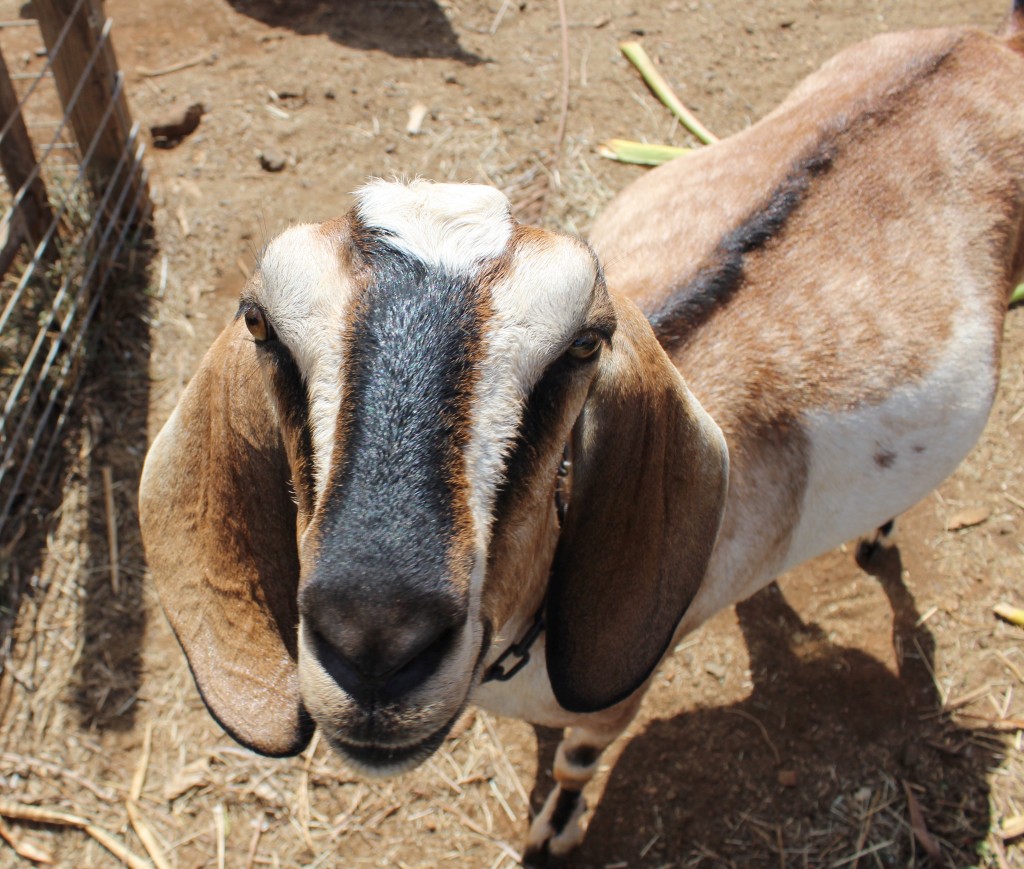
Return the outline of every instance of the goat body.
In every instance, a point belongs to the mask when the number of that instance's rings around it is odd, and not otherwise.
[[[981,433],[997,387],[1002,324],[1009,296],[1024,267],[1022,235],[1024,172],[1024,109],[1011,92],[1022,65],[1020,37],[1006,43],[976,31],[941,30],[885,35],[845,51],[805,81],[766,120],[720,144],[651,172],[620,194],[600,217],[590,237],[611,286],[637,301],[698,400],[721,427],[729,445],[732,478],[720,542],[702,587],[680,627],[689,631],[723,606],[753,593],[775,575],[881,524],[911,506],[950,474]]]
[[[574,239],[515,224],[500,193],[476,186],[372,183],[346,219],[291,229],[270,243],[244,293],[238,316],[214,344],[147,457],[140,498],[143,538],[160,597],[210,711],[237,740],[267,755],[300,752],[316,724],[347,762],[370,774],[400,773],[434,751],[468,702],[567,731],[554,762],[557,786],[530,829],[527,856],[565,853],[581,841],[582,792],[604,750],[632,720],[656,665],[679,639],[722,608],[757,591],[785,569],[886,522],[951,474],[982,431],[996,388],[1002,324],[1010,291],[1024,269],[1024,112],[1016,91],[1024,77],[1024,43],[1016,7],[1004,37],[951,29],[884,36],[848,50],[803,82],[777,111],[741,134],[649,173],[617,196],[596,224],[591,249]],[[540,623],[545,625],[509,680],[491,679],[516,641]]]

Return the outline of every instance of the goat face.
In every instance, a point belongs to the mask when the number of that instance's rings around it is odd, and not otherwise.
[[[435,748],[464,706],[496,615],[483,605],[495,502],[522,415],[523,402],[544,370],[558,366],[567,379],[558,425],[563,437],[586,392],[600,348],[615,328],[610,303],[591,251],[576,240],[513,227],[504,198],[488,188],[445,188],[380,185],[364,190],[354,218],[341,224],[294,229],[271,244],[242,308],[278,329],[279,343],[296,348],[297,366],[311,388],[308,517],[300,540],[299,643],[298,667],[303,701],[333,746],[364,770],[391,770],[419,760]],[[274,391],[282,419],[292,413],[287,401],[302,390],[296,385]],[[332,301],[324,305],[293,284],[295,275]],[[552,456],[547,490],[553,489],[557,464]],[[309,264],[320,263],[324,271],[312,275]]]
[[[690,398],[639,314],[613,303],[591,250],[575,239],[515,224],[503,195],[483,186],[377,183],[360,191],[355,210],[343,220],[291,228],[268,245],[242,297],[239,315],[215,344],[147,458],[140,505],[147,553],[164,605],[209,708],[236,739],[267,754],[301,750],[315,721],[333,747],[365,773],[388,774],[416,765],[435,749],[463,710],[484,666],[548,596],[548,641],[563,649],[548,666],[557,697],[564,705],[598,709],[641,684],[667,644],[678,612],[671,611],[648,649],[601,640],[613,660],[601,685],[576,672],[595,631],[585,616],[560,632],[550,621],[570,624],[582,605],[600,623],[600,596],[578,551],[600,562],[602,549],[593,536],[614,537],[605,516],[592,531],[574,506],[561,536],[554,498],[563,451],[571,440],[580,456],[574,488],[598,490],[608,470],[624,464],[594,449],[604,439],[597,404],[617,405],[617,413],[653,419],[651,394]],[[724,484],[724,457],[711,423],[694,412],[670,432],[698,456],[693,440],[710,445],[709,509],[692,511],[709,521],[696,531],[696,580],[715,534]],[[639,461],[664,478],[667,442],[642,425]],[[667,532],[662,516],[651,528],[659,543],[650,547],[636,528],[622,531],[655,554]],[[637,590],[620,582],[603,607],[614,610]],[[635,468],[613,494],[631,497],[623,487],[647,485]],[[665,610],[666,592],[656,582],[649,606]],[[620,545],[606,570],[621,573],[626,550]],[[637,609],[634,628],[649,634],[649,616]]]

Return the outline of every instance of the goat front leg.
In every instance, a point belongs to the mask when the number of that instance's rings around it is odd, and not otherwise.
[[[524,866],[533,867],[545,866],[551,858],[559,859],[566,856],[583,842],[584,830],[581,822],[587,806],[582,792],[597,771],[600,758],[605,749],[621,735],[636,713],[643,691],[639,692],[622,704],[593,717],[594,721],[568,727],[556,751],[553,767],[554,787],[530,827],[524,852]]]

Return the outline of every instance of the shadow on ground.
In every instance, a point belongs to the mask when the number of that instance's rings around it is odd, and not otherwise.
[[[0,673],[0,719],[6,723],[3,746],[15,750],[26,733],[64,724],[56,700],[69,694],[83,730],[132,729],[141,675],[141,646],[144,632],[143,563],[135,503],[145,446],[149,391],[149,298],[146,291],[152,244],[148,224],[109,224],[133,239],[114,261],[112,251],[119,232],[107,227],[101,240],[78,229],[89,242],[76,241],[61,252],[72,279],[79,320],[66,337],[54,311],[53,294],[62,274],[44,279],[46,316],[54,318],[47,332],[54,364],[36,375],[43,387],[35,404],[26,411],[36,429],[30,441],[32,465],[19,488],[15,542],[0,548],[6,580],[0,625]],[[79,345],[78,330],[89,324]],[[56,374],[66,360],[67,371]]]
[[[79,404],[87,430],[88,457],[80,466],[88,485],[87,563],[80,572],[82,607],[79,642],[81,649],[73,675],[72,691],[83,729],[131,731],[135,722],[135,705],[141,682],[141,650],[145,628],[144,561],[137,512],[137,494],[146,447],[150,388],[149,362],[150,346],[148,278],[152,241],[147,237],[134,246],[127,265],[109,281],[97,313],[99,338],[91,353]],[[112,571],[110,523],[116,528],[117,572]],[[108,485],[113,509],[108,512]],[[104,469],[109,469],[109,484],[104,478]]]
[[[628,744],[613,771],[573,866],[722,866],[839,865],[859,851],[876,866],[972,866],[990,824],[987,777],[1000,760],[993,741],[959,728],[941,713],[932,678],[934,644],[904,583],[898,550],[880,553],[869,568],[885,592],[893,611],[893,639],[900,664],[898,676],[860,650],[832,644],[817,625],[804,623],[774,584],[736,607],[751,662],[752,694],[733,706],[698,709],[672,719],[654,721]],[[941,863],[927,856],[911,833],[907,786],[942,852]],[[551,754],[550,737],[540,740],[542,754]]]
[[[483,62],[482,58],[461,48],[457,34],[436,0],[228,0],[236,10],[270,26],[290,29],[301,35],[325,34],[334,41],[359,50],[381,50],[397,57],[430,58],[449,58],[472,66]]]

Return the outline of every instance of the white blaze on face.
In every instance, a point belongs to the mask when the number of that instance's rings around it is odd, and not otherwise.
[[[494,503],[506,454],[511,447],[529,393],[545,369],[582,327],[593,298],[598,266],[587,246],[572,238],[528,230],[513,243],[515,228],[507,198],[492,187],[464,184],[437,184],[420,180],[407,185],[375,180],[357,192],[357,213],[363,225],[386,231],[388,244],[430,265],[461,275],[479,275],[482,265],[508,254],[512,242],[512,267],[505,278],[491,287],[492,318],[482,325],[485,354],[472,406],[471,438],[466,451],[466,474],[471,489],[469,499],[476,532],[477,552],[474,583],[482,582]]]
[[[435,268],[441,268],[458,275],[474,275],[484,262],[502,256],[514,229],[508,199],[499,191],[487,186],[466,184],[442,184],[419,180],[406,184],[376,180],[357,190],[356,213],[364,227],[385,230],[389,245]]]
[[[274,330],[293,355],[307,386],[315,478],[318,495],[329,477],[334,435],[343,393],[341,371],[343,358],[342,335],[346,312],[351,304],[353,291],[349,277],[340,267],[336,243],[316,225],[302,224],[288,229],[273,240],[261,256],[255,296],[266,311]]]
[[[479,588],[489,544],[495,498],[502,476],[506,456],[512,448],[530,394],[548,366],[559,357],[584,326],[593,302],[598,272],[595,257],[582,242],[566,236],[529,231],[515,243],[512,267],[507,278],[492,287],[491,304],[493,315],[485,327],[484,358],[472,405],[473,416],[470,439],[466,451],[466,470],[471,490],[469,500],[477,535],[478,561],[473,580]]]

